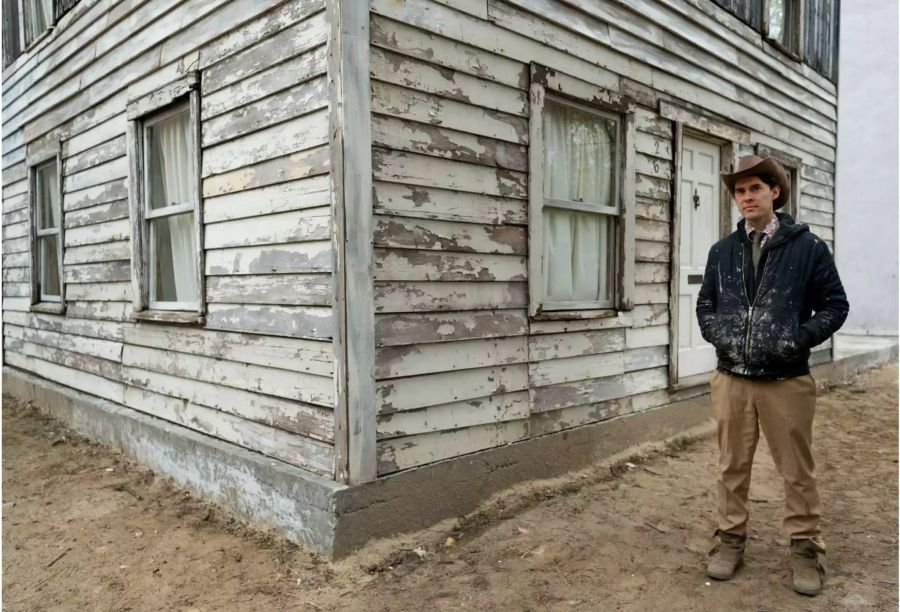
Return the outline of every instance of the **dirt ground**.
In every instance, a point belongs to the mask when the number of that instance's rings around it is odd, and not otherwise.
[[[479,513],[412,536],[377,543],[337,564],[232,520],[224,510],[202,501],[146,469],[81,438],[27,406],[3,402],[3,609],[9,611],[79,610],[202,611],[239,610],[492,611],[623,610],[656,611],[897,610],[898,435],[897,365],[892,363],[821,394],[815,434],[821,491],[826,511],[823,527],[829,550],[827,587],[817,599],[792,593],[784,537],[780,531],[781,486],[764,445],[758,454],[751,493],[752,531],[744,570],[730,583],[710,583],[702,573],[714,526],[715,445],[713,439],[683,439],[552,482],[527,485],[492,501]]]

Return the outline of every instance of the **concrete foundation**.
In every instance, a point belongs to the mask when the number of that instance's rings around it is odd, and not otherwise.
[[[692,390],[698,396],[646,412],[553,434],[398,473],[366,484],[349,487],[134,410],[68,388],[14,368],[3,367],[4,392],[34,404],[93,440],[119,449],[136,460],[222,504],[253,525],[269,527],[294,541],[336,558],[345,556],[372,539],[422,529],[442,520],[469,514],[490,496],[517,483],[558,476],[643,443],[664,440],[711,419],[707,389]],[[896,344],[813,367],[813,375],[820,384],[830,384],[898,356]]]

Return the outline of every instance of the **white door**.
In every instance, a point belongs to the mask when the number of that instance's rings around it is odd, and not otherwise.
[[[720,206],[720,149],[718,145],[684,135],[683,141],[682,162],[679,190],[680,240],[679,313],[678,330],[678,375],[679,379],[710,372],[716,368],[716,358],[714,348],[702,339],[695,315],[696,303],[704,272],[709,249],[719,238]]]

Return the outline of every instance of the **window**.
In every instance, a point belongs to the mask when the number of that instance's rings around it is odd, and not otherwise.
[[[24,18],[25,40],[27,46],[36,40],[47,30],[53,25],[53,10],[54,12],[53,0],[24,0]]]
[[[32,303],[53,302],[61,303],[63,294],[62,287],[62,216],[58,158],[54,158],[31,168],[31,184],[33,220],[32,279]]]
[[[557,74],[544,76],[543,70],[534,75],[552,81],[546,89],[540,81],[532,85],[530,212],[529,232],[531,256],[529,266],[531,316],[555,313],[561,318],[568,316],[580,318],[589,313],[629,308],[633,275],[633,219],[634,161],[629,150],[633,143],[633,105],[614,92],[603,93],[610,105],[588,104],[582,100],[595,100],[598,96],[579,91],[585,84]],[[571,96],[563,96],[549,91],[566,93],[565,83],[570,83]]]
[[[766,36],[779,47],[799,60],[802,37],[802,0],[767,0],[766,7]]]
[[[153,312],[180,311],[197,314],[202,312],[202,284],[200,218],[200,190],[198,160],[198,118],[199,100],[194,77],[178,82],[166,89],[129,104],[129,152],[132,170],[131,198],[134,305],[138,318],[154,318]]]

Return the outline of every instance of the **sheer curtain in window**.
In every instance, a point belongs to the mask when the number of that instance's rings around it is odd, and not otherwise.
[[[546,104],[543,124],[545,155],[544,193],[546,198],[608,206],[615,206],[615,122],[557,104]],[[612,300],[611,266],[614,259],[613,246],[614,218],[608,215],[552,207],[554,203],[545,201],[544,216],[544,259],[545,297],[546,301],[603,301]]]
[[[196,270],[197,256],[194,233],[194,212],[187,212],[151,220],[152,249],[151,256],[155,256],[156,301],[189,302],[196,301],[198,292]],[[190,203],[194,200],[191,191],[194,187],[192,164],[190,156],[189,135],[190,118],[188,113],[182,113],[168,120],[157,123],[148,129],[151,157],[151,172],[150,207],[155,211],[166,207]]]
[[[49,28],[53,20],[53,0],[29,0],[28,22],[29,34],[28,38],[29,42],[34,40],[48,28]]]

